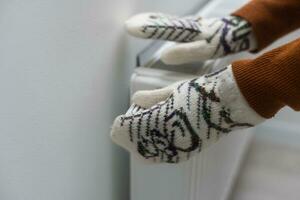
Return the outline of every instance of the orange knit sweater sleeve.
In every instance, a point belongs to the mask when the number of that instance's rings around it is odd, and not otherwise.
[[[298,111],[300,110],[300,38],[294,41],[266,53],[253,60],[243,60],[234,62],[232,65],[233,72],[239,88],[249,104],[257,113],[266,118],[269,118],[275,115],[279,109],[286,105]]]
[[[232,15],[239,16],[245,19],[251,23],[258,45],[258,50],[262,49],[277,39],[286,34],[300,27],[300,0],[251,0],[250,2],[236,11],[232,13]]]

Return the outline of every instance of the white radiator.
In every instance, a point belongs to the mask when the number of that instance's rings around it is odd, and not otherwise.
[[[229,193],[234,180],[239,168],[243,155],[252,136],[251,129],[234,132],[228,136],[224,137],[217,143],[211,147],[203,151],[197,156],[188,161],[178,165],[170,164],[147,165],[143,164],[131,158],[131,200],[166,200],[170,199],[175,200],[194,200],[198,199],[211,200],[218,200],[225,199]],[[137,69],[132,77],[132,92],[144,89],[152,89],[159,88],[177,80],[185,79],[192,76],[190,75],[157,69],[149,69],[142,67]]]
[[[171,164],[146,165],[141,163],[133,158],[131,160],[131,200],[224,200],[228,197],[248,145],[251,140],[253,129],[234,132],[223,138],[216,144],[203,151],[197,156],[186,162],[177,165]],[[131,93],[141,90],[159,88],[167,85],[175,81],[191,78],[209,72],[214,69],[223,67],[229,64],[235,58],[231,57],[209,62],[183,66],[168,66],[157,60],[157,56],[151,57],[148,55],[159,54],[159,50],[154,46],[160,44],[154,44],[138,56],[138,67],[132,76],[131,83]],[[223,1],[210,1],[198,14],[205,17],[210,16],[223,16],[246,2],[242,1],[229,0]],[[242,54],[234,57],[242,57]]]

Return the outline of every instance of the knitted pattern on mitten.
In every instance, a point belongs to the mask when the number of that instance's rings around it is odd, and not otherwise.
[[[182,43],[173,46],[163,51],[162,55],[162,59],[165,63],[172,64],[179,64],[188,62],[199,61],[222,57],[226,55],[247,50],[255,50],[257,46],[251,26],[246,20],[236,16],[229,16],[222,18],[196,18],[188,17],[182,18],[156,13],[145,13],[134,16],[126,22],[126,26],[129,33],[137,37],[153,39],[167,40]]]
[[[189,159],[189,158],[217,141],[218,139],[236,129],[246,128],[251,127],[265,120],[252,110],[248,105],[246,101],[239,91],[232,73],[231,65],[219,71],[195,79],[174,84],[166,88],[150,91],[141,91],[136,93],[133,98],[133,103],[137,105],[133,110],[124,115],[117,117],[112,127],[111,136],[113,141],[144,160],[152,162],[160,162],[175,163]],[[139,107],[145,107],[141,110]]]

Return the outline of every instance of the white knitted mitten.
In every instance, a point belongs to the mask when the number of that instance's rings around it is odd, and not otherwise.
[[[162,61],[168,64],[179,64],[197,61],[204,61],[209,59],[218,58],[230,54],[248,50],[255,50],[257,46],[251,26],[246,20],[236,16],[229,16],[222,18],[210,18],[206,19],[189,17],[181,18],[164,14],[154,13],[144,13],[135,16],[126,21],[126,27],[128,32],[134,36],[144,38],[174,41],[181,43],[168,48],[162,52]]]
[[[214,143],[222,136],[227,134],[234,130],[251,127],[265,120],[261,117],[253,110],[249,106],[240,92],[233,76],[231,66],[229,66],[221,70],[192,80],[176,83],[168,87],[160,89],[148,91],[139,91],[133,97],[134,109],[115,119],[111,132],[112,140],[132,153],[145,161],[175,163],[186,160],[191,156]]]

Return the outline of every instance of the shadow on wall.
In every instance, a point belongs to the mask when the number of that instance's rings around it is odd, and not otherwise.
[[[112,67],[112,76],[110,84],[113,91],[110,98],[113,101],[109,103],[112,107],[112,110],[110,118],[112,123],[116,116],[122,113],[126,112],[129,105],[129,83],[131,72],[132,71],[128,64],[128,46],[127,39],[125,34],[121,35],[117,44],[115,57],[116,57],[115,63]],[[129,199],[129,184],[130,186],[129,177],[129,154],[118,146],[113,144],[111,146],[112,149],[110,157],[112,158],[110,167],[111,166],[113,167],[111,176],[113,189],[112,190],[112,195],[113,199]]]

